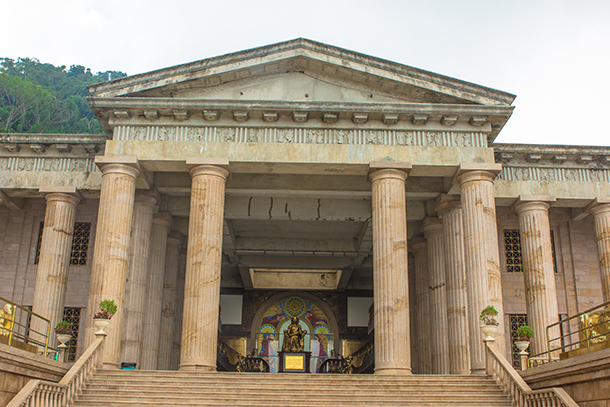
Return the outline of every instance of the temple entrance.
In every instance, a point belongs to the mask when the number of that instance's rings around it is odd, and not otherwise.
[[[284,332],[290,324],[293,317],[298,318],[298,325],[306,332],[302,349],[306,352],[311,352],[310,373],[318,373],[321,366],[335,348],[338,339],[334,335],[337,331],[337,326],[335,318],[330,309],[318,298],[309,294],[284,293],[272,297],[261,306],[254,321],[252,341],[256,344],[257,356],[267,361],[271,372],[276,373],[279,368],[279,353],[284,342]]]

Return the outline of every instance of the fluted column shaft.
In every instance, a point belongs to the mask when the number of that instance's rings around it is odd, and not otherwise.
[[[430,317],[430,328],[431,326],[430,338],[432,350],[432,365],[433,373],[438,374],[449,374],[449,356],[446,291],[444,247],[442,224],[441,220],[437,218],[425,218],[423,225],[424,233],[427,241],[428,255],[429,287]]]
[[[375,374],[411,374],[409,322],[407,232],[405,183],[408,173],[404,169],[376,167],[372,165],[369,177],[372,183],[373,253],[374,312],[375,338]]]
[[[134,208],[130,249],[128,276],[125,291],[125,313],[123,335],[121,346],[121,361],[137,363],[138,368],[141,368],[142,337],[146,304],[146,292],[148,280],[148,266],[154,206],[157,201],[156,196],[149,191],[136,192]]]
[[[466,280],[469,315],[471,370],[472,374],[485,374],[485,358],[483,342],[483,336],[480,331],[479,315],[482,309],[491,304],[498,310],[501,324],[503,323],[503,311],[501,278],[500,274],[496,215],[493,182],[499,169],[494,165],[490,170],[478,170],[462,169],[456,179],[460,183],[464,233],[464,242],[467,276]],[[501,353],[504,354],[504,327],[501,325],[498,331],[496,343]]]
[[[610,301],[610,203],[599,203],[592,206],[590,210],[594,217],[595,231],[598,252],[600,272],[604,302]]]
[[[121,338],[120,331],[123,325],[125,280],[127,275],[129,247],[135,191],[136,179],[140,172],[136,157],[109,157],[101,156],[95,159],[103,174],[96,230],[95,247],[93,258],[87,315],[88,326],[86,330],[85,343],[85,348],[89,347],[94,339],[93,333],[95,328],[91,322],[94,315],[99,309],[99,304],[102,300],[109,299],[114,300],[118,308],[117,312],[113,317],[110,325],[106,328],[107,336],[104,342],[104,366],[110,368],[118,368],[119,362]]]
[[[142,342],[142,351],[141,370],[156,370],[158,363],[162,303],[163,297],[163,288],[167,249],[167,238],[172,222],[171,216],[167,213],[158,213],[153,216],[152,232],[151,237],[151,247],[148,266],[149,272],[146,300],[146,307],[144,319]]]
[[[226,178],[229,176],[228,161],[223,165],[196,164],[193,159],[190,170],[192,182],[186,269],[180,370],[196,370],[215,371],[216,363],[218,331],[223,225]]]
[[[171,370],[172,364],[172,353],[174,337],[174,326],[176,295],[176,289],[178,273],[179,252],[182,243],[182,239],[180,233],[171,233],[167,240],[167,251],[165,265],[165,275],[163,287],[163,297],[161,315],[161,320],[159,342],[158,365],[158,370]]]
[[[429,291],[428,254],[427,242],[422,238],[414,238],[412,242],[415,263],[416,295],[418,329],[417,334],[417,348],[419,356],[419,361],[417,374],[432,374],[432,359],[430,345],[430,324]]]
[[[548,212],[549,203],[541,201],[518,201],[514,208],[519,217],[524,281],[528,322],[534,332],[534,338],[532,342],[530,352],[537,354],[547,351],[547,326],[557,322],[558,318],[557,299],[550,232],[550,225]],[[555,338],[560,334],[557,328],[550,335]]]
[[[180,362],[180,355],[182,332],[183,305],[184,301],[185,279],[186,255],[186,250],[183,249],[179,251],[178,264],[178,274],[176,288],[176,302],[175,307],[174,330],[172,358],[172,363],[171,370],[178,370]]]
[[[44,221],[44,226],[40,248],[40,253],[37,271],[32,311],[49,319],[49,346],[53,347],[57,346],[55,333],[53,329],[63,318],[63,313],[67,286],[68,270],[71,254],[71,248],[73,236],[76,207],[80,201],[79,197],[74,194],[66,193],[50,193],[45,196],[47,202]],[[37,340],[44,341],[43,337],[34,333],[35,332],[47,335],[47,324],[38,318],[33,318],[31,322],[32,338]]]
[[[442,195],[438,202],[437,209],[441,216],[443,227],[443,237],[445,248],[445,274],[447,305],[447,314],[449,349],[449,374],[470,374],[470,355],[467,304],[465,258],[464,249],[464,238],[462,218],[461,201],[459,196]]]

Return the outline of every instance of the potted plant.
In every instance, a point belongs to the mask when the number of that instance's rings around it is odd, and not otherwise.
[[[69,342],[73,335],[73,331],[72,331],[70,323],[66,321],[60,321],[54,329],[57,338],[61,345],[59,346],[65,347],[67,342]]]
[[[496,333],[498,328],[499,324],[495,317],[498,315],[498,311],[491,305],[489,305],[481,311],[480,318],[481,323],[480,328],[482,332],[485,336],[485,340],[492,340],[494,339],[490,336]]]
[[[96,312],[93,317],[94,323],[99,330],[98,332],[103,332],[104,330],[109,324],[112,317],[117,311],[117,306],[114,302],[114,300],[107,299],[100,302],[100,311]]]
[[[526,325],[525,326],[521,326],[517,329],[515,333],[517,338],[515,342],[515,346],[519,349],[521,354],[525,353],[525,351],[529,346],[532,339],[534,335],[532,328]]]

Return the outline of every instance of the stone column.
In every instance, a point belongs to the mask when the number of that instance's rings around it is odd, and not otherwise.
[[[121,361],[137,363],[137,368],[141,369],[142,336],[147,297],[146,292],[149,275],[148,270],[148,264],[150,252],[150,242],[153,218],[154,206],[157,202],[158,195],[152,191],[137,191],[135,199],[130,250],[128,276],[125,291],[125,315],[123,327],[123,335],[121,345]]]
[[[496,343],[500,352],[504,354],[504,327],[501,279],[499,264],[499,259],[496,214],[493,184],[495,178],[501,169],[501,164],[461,164],[456,179],[461,189],[461,196],[464,232],[464,245],[465,249],[467,294],[469,314],[469,326],[471,365],[471,373],[476,374],[485,374],[485,358],[483,342],[484,338],[479,327],[479,317],[481,310],[488,305],[492,305],[498,310],[501,324],[497,337]]]
[[[187,160],[192,180],[185,286],[180,370],[193,370],[216,371],[216,362],[218,330],[223,227],[225,192],[225,184],[229,174],[229,163],[227,159],[208,159],[194,158]]]
[[[520,196],[513,207],[519,218],[523,267],[523,273],[525,284],[525,292],[528,321],[534,332],[534,338],[529,349],[531,356],[548,351],[546,327],[558,321],[558,310],[552,252],[549,217],[548,213],[549,203],[557,200],[553,197],[543,196]],[[550,334],[556,339],[559,335],[559,330],[557,326]]]
[[[176,302],[175,307],[174,330],[172,358],[172,370],[178,370],[180,362],[180,355],[182,332],[183,305],[184,301],[185,279],[186,255],[186,250],[182,249],[179,253],[178,266],[178,274],[176,288]]]
[[[81,201],[74,187],[51,187],[49,188],[41,188],[40,192],[46,193],[46,205],[43,234],[40,246],[40,253],[37,271],[32,311],[48,319],[50,323],[48,324],[37,318],[33,318],[31,322],[31,337],[44,343],[45,339],[36,333],[46,335],[49,331],[49,338],[48,345],[55,348],[58,344],[53,328],[63,319],[63,315],[73,235],[76,210],[76,207]]]
[[[460,196],[451,196],[442,194],[437,201],[437,210],[441,217],[443,228],[443,237],[445,248],[445,275],[447,302],[447,313],[449,348],[449,374],[470,374],[470,358],[466,284],[466,273],[464,257],[464,238],[462,218],[461,201]]]
[[[600,273],[604,302],[610,301],[610,197],[597,197],[585,210],[591,213],[594,218],[596,239],[598,252]]]
[[[94,159],[103,173],[96,230],[95,246],[92,266],[88,306],[87,311],[87,326],[85,338],[85,348],[88,348],[95,339],[93,333],[96,329],[91,322],[94,314],[99,310],[99,304],[102,300],[109,299],[114,300],[117,305],[118,309],[110,324],[106,329],[107,337],[104,342],[104,354],[103,359],[105,368],[118,368],[119,362],[121,338],[120,330],[123,326],[125,281],[127,275],[129,247],[136,182],[140,170],[136,157],[124,157],[99,156]]]
[[[429,289],[430,323],[431,331],[429,341],[431,342],[432,354],[432,368],[434,374],[449,374],[449,352],[448,339],[447,306],[445,274],[445,264],[443,234],[442,223],[440,219],[427,217],[423,223],[423,230],[427,241],[428,253]]]
[[[418,326],[417,343],[417,347],[419,355],[418,374],[432,374],[432,359],[430,345],[430,321],[429,298],[429,279],[428,266],[427,243],[425,239],[421,237],[417,237],[412,240],[412,248],[414,253],[416,286],[416,305]]]
[[[405,183],[412,164],[389,162],[370,162],[369,177],[372,183],[373,252],[373,259],[375,355],[375,374],[411,374],[410,350],[409,317],[407,232]]]
[[[182,237],[180,233],[176,232],[170,234],[167,240],[167,251],[165,265],[165,275],[163,289],[163,295],[159,344],[158,367],[159,370],[171,370],[172,366],[172,353],[174,338],[174,321],[175,317],[176,293],[178,273],[179,253],[182,242]]]
[[[172,225],[172,219],[170,213],[158,213],[153,216],[153,221],[151,237],[151,247],[148,266],[149,274],[147,289],[142,341],[142,351],[141,370],[156,370],[158,361],[161,316],[164,278],[166,259],[168,234]]]

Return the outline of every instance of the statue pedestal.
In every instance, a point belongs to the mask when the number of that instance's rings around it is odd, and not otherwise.
[[[279,373],[310,373],[310,362],[311,352],[289,352],[279,351]]]

